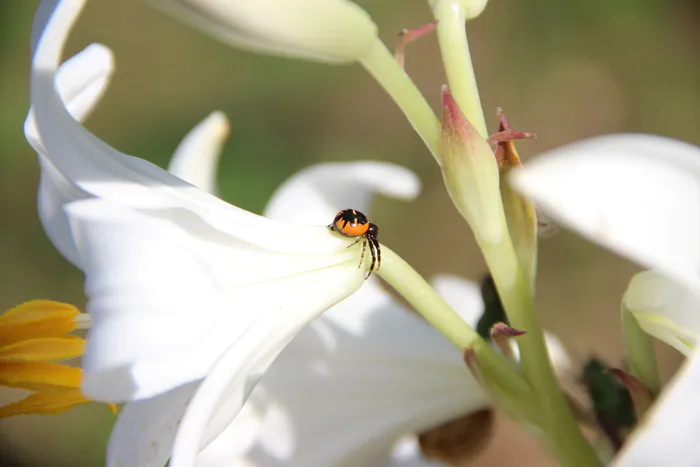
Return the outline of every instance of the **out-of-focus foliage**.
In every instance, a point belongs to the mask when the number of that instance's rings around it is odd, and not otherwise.
[[[214,109],[225,111],[232,123],[231,138],[222,157],[220,179],[222,195],[229,201],[259,213],[273,188],[293,172],[309,164],[325,160],[379,159],[401,163],[418,172],[424,181],[424,195],[411,206],[380,199],[373,220],[382,227],[382,239],[426,275],[449,271],[478,281],[485,270],[477,249],[469,246],[472,236],[446,196],[438,168],[397,108],[365,72],[357,66],[332,66],[256,55],[232,49],[135,0],[89,3],[70,41],[70,54],[97,40],[115,51],[117,70],[105,98],[87,124],[92,131],[122,151],[165,165],[182,135]],[[467,26],[483,102],[493,131],[497,128],[495,107],[502,106],[514,129],[538,133],[539,139],[517,144],[523,157],[587,136],[623,131],[652,132],[700,143],[696,127],[700,119],[700,66],[695,45],[700,41],[700,6],[693,0],[614,1],[491,0],[484,14]],[[35,157],[23,138],[22,125],[28,105],[29,34],[37,0],[0,2],[0,302],[3,308],[37,297],[84,305],[80,274],[59,256],[44,236],[35,213],[38,168]],[[537,299],[546,327],[559,334],[579,360],[593,351],[613,362],[621,355],[622,343],[617,310],[620,298],[634,267],[566,232],[542,241]],[[4,466],[10,456],[29,465],[102,465],[105,445],[113,417],[97,404],[54,417],[22,417],[0,422],[0,457]],[[372,14],[386,43],[395,44],[397,31],[431,20],[425,0],[359,1]],[[435,39],[430,37],[408,47],[407,69],[436,108],[443,77]],[[517,438],[504,450],[492,449],[483,465],[499,465],[515,451],[521,459],[536,449],[528,439]],[[532,454],[533,465],[543,465],[543,457]],[[14,396],[0,392],[0,402]],[[670,351],[662,362],[674,360]]]

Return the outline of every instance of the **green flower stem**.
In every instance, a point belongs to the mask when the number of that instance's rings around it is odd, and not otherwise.
[[[440,161],[441,124],[430,106],[416,86],[381,40],[377,39],[373,48],[359,61],[379,83],[397,104],[438,162]]]
[[[428,282],[407,263],[388,247],[381,245],[382,259],[381,267],[377,273],[403,297],[434,327],[444,335],[458,348],[462,351],[468,348],[473,349],[477,357],[479,366],[496,392],[506,398],[506,402],[512,410],[537,424],[541,422],[534,396],[530,387],[513,365],[494,350],[474,329],[469,326],[431,286]]]
[[[437,34],[444,65],[451,93],[460,107],[465,116],[476,129],[483,138],[489,137],[470,54],[466,31],[466,13],[460,2],[451,0],[438,0],[433,7],[434,16],[438,20],[437,29]]]
[[[661,389],[661,382],[658,370],[656,355],[653,346],[653,341],[651,336],[642,330],[632,312],[623,303],[621,310],[621,315],[625,344],[629,363],[630,373],[649,389],[654,395],[658,395]]]
[[[517,339],[523,373],[537,395],[544,418],[544,429],[541,435],[561,464],[568,467],[585,467],[602,465],[590,444],[586,441],[569,408],[564,395],[561,391],[552,368],[542,329],[535,313],[530,281],[523,274],[506,228],[504,219],[504,235],[498,243],[480,243],[481,248],[512,326],[527,333]]]

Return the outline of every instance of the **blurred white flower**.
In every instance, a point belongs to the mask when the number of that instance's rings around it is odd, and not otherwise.
[[[569,145],[542,156],[514,175],[513,183],[538,203],[552,216],[591,239],[654,270],[641,273],[633,278],[625,295],[625,304],[645,331],[675,347],[690,357],[671,385],[666,389],[618,459],[619,465],[639,466],[665,465],[688,466],[700,464],[700,448],[694,436],[700,426],[700,403],[695,393],[700,381],[700,351],[695,346],[700,334],[700,148],[680,141],[649,135],[610,135]]]
[[[258,52],[291,56],[330,62],[351,62],[357,60],[367,53],[377,38],[377,28],[367,13],[351,0],[231,0],[227,1],[209,0],[155,0],[154,4],[175,14],[183,20],[220,39],[238,47]]]

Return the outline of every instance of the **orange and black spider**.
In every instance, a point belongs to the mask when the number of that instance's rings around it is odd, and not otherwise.
[[[346,237],[357,238],[349,247],[354,245],[361,240],[363,245],[359,268],[362,266],[367,245],[369,245],[372,260],[367,278],[375,271],[375,263],[377,271],[381,263],[381,252],[378,237],[379,228],[374,224],[369,222],[366,216],[360,212],[353,209],[345,209],[337,213],[332,223],[328,227],[332,230]]]

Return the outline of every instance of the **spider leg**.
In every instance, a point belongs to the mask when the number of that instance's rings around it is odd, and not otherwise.
[[[381,252],[380,245],[377,239],[375,238],[374,237],[373,241],[376,252],[377,259],[377,263],[376,270],[378,271],[381,265]]]
[[[346,247],[347,248],[349,248],[355,245],[360,241],[363,240],[363,237],[358,237],[355,241]]]
[[[365,253],[367,246],[368,241],[363,241],[362,246],[362,251],[359,265],[358,266],[359,269],[363,264],[365,255]],[[362,237],[360,237],[354,244],[361,239],[366,240]]]
[[[365,279],[369,278],[370,275],[375,271],[376,257],[376,246],[372,239],[368,239],[370,250],[372,257],[372,259],[369,271],[366,276]]]

